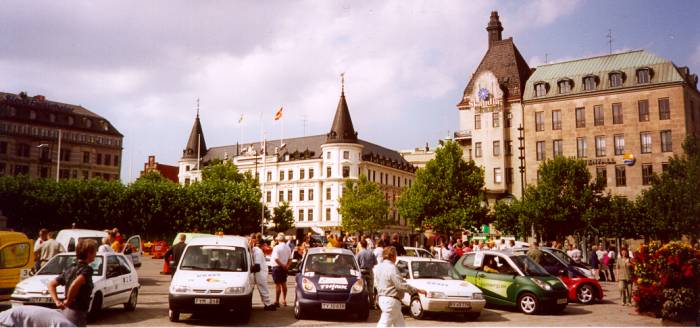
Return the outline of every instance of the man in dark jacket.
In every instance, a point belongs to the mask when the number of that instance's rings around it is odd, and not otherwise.
[[[174,263],[174,267],[171,270],[171,275],[174,275],[175,270],[184,251],[186,244],[185,242],[186,238],[186,234],[180,234],[179,238],[179,242],[172,247],[164,254],[164,259],[168,264],[168,260],[171,254],[172,256],[172,263]]]
[[[591,254],[590,255],[588,264],[590,265],[592,269],[591,269],[594,279],[599,280],[600,280],[600,277],[599,273],[600,262],[596,253],[597,248],[595,247],[597,246],[592,246]]]
[[[406,252],[403,245],[400,242],[398,233],[394,233],[392,236],[392,241],[390,245],[394,247],[396,250],[398,256],[405,256]]]

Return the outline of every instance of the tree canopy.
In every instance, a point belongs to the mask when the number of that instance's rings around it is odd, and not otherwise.
[[[387,216],[389,206],[382,191],[377,183],[369,181],[366,176],[362,175],[356,180],[346,180],[345,183],[343,193],[339,201],[340,205],[339,211],[342,216],[342,229],[350,233],[360,232],[373,233],[383,228],[389,223]]]
[[[286,201],[273,209],[273,218],[272,216],[273,230],[276,232],[284,232],[294,227],[294,219],[292,209]]]
[[[474,230],[483,223],[488,210],[485,205],[483,192],[484,182],[484,172],[471,161],[467,162],[462,159],[463,151],[457,143],[448,140],[442,147],[437,149],[435,158],[429,161],[424,168],[418,170],[413,184],[401,196],[398,202],[399,213],[409,220],[410,224],[415,227],[426,228],[430,227],[439,231],[445,231],[465,229]]]

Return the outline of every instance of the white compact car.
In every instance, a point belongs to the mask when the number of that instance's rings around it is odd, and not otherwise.
[[[103,309],[112,306],[122,304],[126,310],[133,311],[137,304],[139,288],[139,280],[134,266],[123,254],[100,252],[96,256],[94,261],[90,264],[93,269],[93,287],[90,313],[94,315]],[[11,297],[12,306],[27,305],[36,305],[53,307],[54,303],[51,298],[48,291],[48,283],[76,261],[75,252],[57,254],[49,261],[33,276],[24,280],[17,285]],[[57,286],[58,297],[64,300],[64,286]]]
[[[431,258],[435,258],[430,252],[422,248],[414,247],[404,247],[404,248],[406,252],[406,256],[411,257]]]
[[[78,229],[63,229],[57,234],[56,241],[62,245],[66,251],[70,252],[74,251],[77,244],[80,240],[89,239],[95,240],[98,246],[102,244],[102,238],[109,236],[105,231],[98,230]],[[142,254],[141,239],[140,235],[134,235],[127,240],[121,252],[127,254],[127,258],[131,260],[135,267],[140,267],[141,263],[140,259]]]
[[[260,270],[259,266],[253,263],[249,245],[246,238],[238,236],[216,236],[212,237],[199,237],[190,241],[187,245],[179,262],[169,288],[169,319],[173,322],[180,321],[180,313],[206,313],[218,316],[234,311],[232,317],[244,322],[248,322],[252,309],[252,296],[254,283],[254,273]]]
[[[408,257],[402,256],[397,258],[397,267],[402,276],[406,279],[408,284],[415,288],[425,290],[426,294],[405,295],[401,303],[409,308],[411,316],[417,319],[423,318],[426,312],[450,312],[463,314],[466,319],[473,320],[478,318],[486,302],[480,289],[468,282],[453,278],[451,274],[452,267],[449,262],[441,260],[417,257]]]

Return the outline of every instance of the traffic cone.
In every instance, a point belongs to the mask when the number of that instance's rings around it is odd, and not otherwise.
[[[169,259],[165,259],[164,262],[163,267],[163,271],[160,272],[160,274],[171,274],[171,272],[169,266]]]

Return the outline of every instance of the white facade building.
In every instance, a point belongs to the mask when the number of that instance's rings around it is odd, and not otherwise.
[[[409,232],[405,219],[399,217],[395,204],[402,190],[410,185],[415,177],[415,168],[397,152],[357,138],[343,92],[342,91],[331,130],[328,134],[285,139],[283,144],[278,140],[265,141],[264,151],[262,142],[206,148],[198,115],[195,121],[187,146],[180,161],[179,180],[180,184],[189,184],[201,180],[201,172],[198,168],[197,155],[198,147],[203,167],[215,159],[232,161],[241,172],[250,172],[259,178],[264,202],[271,209],[287,201],[294,212],[295,227],[336,232],[340,231],[341,217],[338,211],[345,179],[357,179],[362,174],[380,185],[390,205],[390,217],[393,223],[385,230]]]

